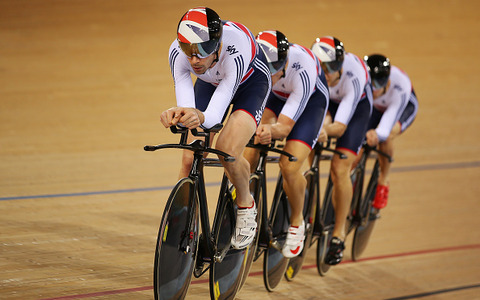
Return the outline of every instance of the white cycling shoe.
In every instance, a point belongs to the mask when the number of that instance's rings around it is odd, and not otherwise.
[[[287,235],[286,241],[284,246],[282,250],[282,254],[287,258],[292,258],[298,256],[302,251],[304,247],[305,231],[305,223],[303,220],[301,225],[297,227],[290,226]]]
[[[234,234],[232,237],[231,242],[233,248],[237,249],[241,249],[245,248],[252,243],[256,233],[257,228],[257,224],[256,220],[257,212],[256,206],[254,201],[253,207],[249,208],[241,208],[237,209],[236,226]]]

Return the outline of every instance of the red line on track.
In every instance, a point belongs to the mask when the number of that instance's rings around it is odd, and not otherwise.
[[[435,253],[453,251],[476,249],[480,249],[480,244],[473,244],[471,245],[466,245],[433,249],[415,251],[402,253],[383,255],[364,258],[358,260],[357,263],[360,262],[378,260],[402,257]],[[99,292],[66,296],[50,298],[40,299],[43,300],[63,300],[78,299],[96,297],[110,295],[127,293],[143,291],[153,289],[153,286],[143,286],[145,287],[140,287]],[[190,284],[200,284],[207,283],[210,281],[207,279],[201,279],[199,280],[193,280]],[[263,274],[262,270],[258,272],[251,272],[248,277],[259,276]],[[308,269],[318,267],[315,265],[307,265],[302,267],[302,269]],[[342,264],[347,264],[355,261],[348,260],[341,263]]]

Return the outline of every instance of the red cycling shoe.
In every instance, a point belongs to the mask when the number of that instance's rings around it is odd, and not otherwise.
[[[374,208],[381,209],[385,207],[386,207],[388,199],[389,187],[390,186],[384,185],[377,185],[377,187],[375,197],[372,205]]]

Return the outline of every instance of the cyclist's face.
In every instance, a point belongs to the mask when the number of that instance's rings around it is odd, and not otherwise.
[[[382,88],[377,89],[373,89],[373,99],[376,99],[381,96],[385,94],[388,89],[389,85],[390,85],[390,81],[388,81],[386,86]]]
[[[285,68],[283,68],[275,73],[276,74],[271,75],[272,83],[272,87],[283,77],[285,76],[285,73],[288,66],[288,59],[284,67]]]
[[[340,73],[339,71],[335,72],[329,73],[328,72],[324,70],[324,71],[328,86],[331,87],[332,87],[338,84],[340,77]]]
[[[279,80],[281,79],[284,73],[284,70],[283,69],[279,71],[271,76],[272,82],[272,86],[274,86],[278,81]]]
[[[194,55],[188,59],[195,73],[201,75],[199,74],[204,74],[212,65],[216,57],[216,53],[212,53],[214,54],[208,56],[205,58],[200,58]]]

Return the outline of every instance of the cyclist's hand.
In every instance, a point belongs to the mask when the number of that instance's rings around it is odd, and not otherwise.
[[[269,124],[260,124],[256,132],[256,136],[261,144],[270,144],[272,139],[271,130],[271,125]]]
[[[203,122],[204,118],[203,114],[194,108],[178,107],[173,107],[161,113],[161,121],[163,125],[167,128],[176,125],[180,123],[189,129],[198,128]]]
[[[366,140],[368,145],[372,147],[373,147],[377,146],[379,139],[378,141],[378,136],[375,130],[373,129],[371,129],[367,131],[366,136]]]
[[[324,127],[322,127],[320,133],[318,137],[318,142],[320,143],[327,142],[328,138],[327,132],[326,131]]]
[[[176,124],[178,120],[174,121],[177,109],[179,108],[177,107],[173,107],[161,113],[160,120],[163,125],[167,128],[171,126]]]
[[[189,129],[193,129],[199,127],[203,122],[204,118],[203,113],[194,108],[181,108],[181,110],[177,122],[182,124]]]

